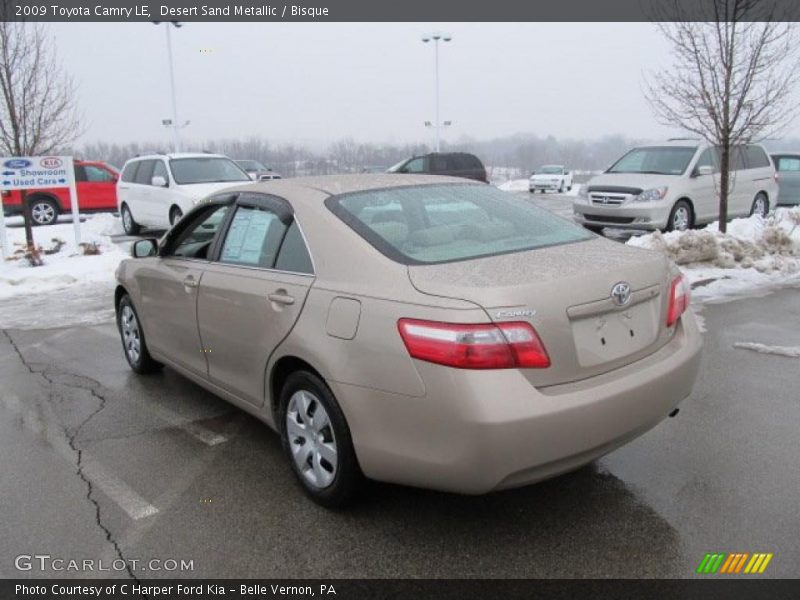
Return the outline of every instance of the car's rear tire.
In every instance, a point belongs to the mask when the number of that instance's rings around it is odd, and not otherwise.
[[[55,223],[58,217],[60,211],[57,203],[52,199],[44,197],[35,197],[29,201],[30,203],[31,221],[34,226],[40,226],[49,225]]]
[[[356,457],[349,428],[345,418],[333,394],[323,380],[310,371],[297,371],[289,375],[280,393],[279,416],[283,447],[296,477],[307,495],[318,504],[330,508],[345,506],[353,499],[364,478]]]
[[[767,216],[769,212],[769,202],[766,196],[762,193],[758,193],[754,199],[751,207],[750,216],[757,214],[763,217]]]
[[[183,211],[177,206],[173,206],[170,210],[169,217],[170,225],[173,226],[181,219],[183,215]]]
[[[117,323],[123,346],[123,350],[127,361],[133,371],[139,374],[145,374],[155,372],[164,366],[150,357],[138,314],[129,295],[125,293],[120,300],[117,312]]]
[[[132,236],[140,233],[141,227],[134,219],[129,207],[124,203],[121,208],[120,215],[125,233]]]
[[[679,200],[673,207],[670,213],[667,225],[667,231],[687,231],[693,227],[693,213],[691,207],[687,201],[683,200]]]

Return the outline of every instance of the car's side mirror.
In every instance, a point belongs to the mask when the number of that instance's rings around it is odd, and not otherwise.
[[[706,165],[702,165],[697,168],[695,172],[697,176],[708,175],[712,175],[714,171],[712,166]]]
[[[158,187],[167,187],[167,181],[163,176],[157,175],[152,177],[151,181],[151,185]]]
[[[157,240],[153,238],[146,239],[138,240],[132,244],[131,253],[133,258],[142,258],[157,255],[158,249]]]

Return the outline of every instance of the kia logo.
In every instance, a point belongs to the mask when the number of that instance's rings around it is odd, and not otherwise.
[[[57,157],[47,157],[40,159],[40,166],[44,168],[51,169],[56,169],[62,166],[63,163],[61,159]]]
[[[619,282],[612,287],[611,297],[617,306],[624,306],[630,301],[631,293],[630,285],[626,282]]]
[[[4,162],[3,166],[10,169],[23,169],[32,165],[31,161],[25,159],[21,159],[11,159]]]

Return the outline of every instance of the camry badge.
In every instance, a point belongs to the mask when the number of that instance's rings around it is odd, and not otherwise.
[[[503,310],[496,313],[495,318],[500,319],[514,318],[521,317],[533,317],[536,313],[536,311],[531,309],[525,309],[523,310]]]
[[[630,301],[631,293],[630,285],[626,282],[619,282],[612,287],[611,297],[617,306],[624,306]]]

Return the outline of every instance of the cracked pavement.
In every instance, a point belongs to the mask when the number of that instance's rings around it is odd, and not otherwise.
[[[0,333],[0,503],[0,577],[11,577],[381,577],[691,577],[706,552],[774,552],[766,577],[797,577],[800,521],[798,452],[800,411],[798,359],[760,354],[733,347],[736,342],[800,346],[800,289],[786,289],[765,297],[703,307],[706,348],[699,382],[678,416],[587,468],[534,486],[480,497],[466,497],[380,484],[369,485],[361,502],[348,511],[329,512],[308,502],[295,483],[277,436],[262,424],[167,369],[148,378],[135,375],[127,368],[114,324],[42,330],[11,330]],[[19,554],[44,554],[68,560],[125,561],[121,569],[108,571],[15,570],[14,561]],[[177,573],[147,569],[142,560],[194,560],[194,570]]]

